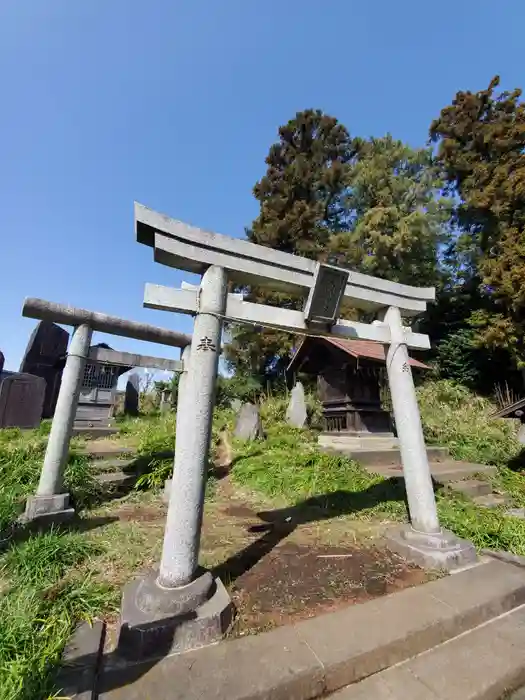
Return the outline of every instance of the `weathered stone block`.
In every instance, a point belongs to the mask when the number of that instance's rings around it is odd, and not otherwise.
[[[25,512],[20,520],[27,522],[37,520],[41,522],[58,523],[66,521],[74,517],[75,513],[73,508],[69,507],[69,493],[62,493],[43,496],[31,496],[27,499]]]
[[[303,428],[307,422],[307,411],[304,388],[301,382],[297,382],[291,392],[290,400],[286,414],[286,419],[289,425],[299,428]]]
[[[118,650],[119,655],[129,660],[140,660],[193,649],[218,641],[230,625],[233,617],[233,605],[228,593],[219,579],[213,579],[208,571],[189,585],[174,589],[163,589],[155,583],[154,575],[135,580],[126,585],[123,592]]]
[[[238,415],[234,431],[234,436],[238,439],[248,441],[263,437],[263,432],[262,423],[260,417],[259,409],[256,405],[249,403],[244,403],[241,408]]]

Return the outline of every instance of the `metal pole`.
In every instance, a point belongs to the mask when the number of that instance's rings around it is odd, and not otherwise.
[[[412,527],[419,532],[428,533],[439,533],[440,529],[433,487],[416,395],[402,323],[400,311],[398,307],[391,307],[385,312],[384,321],[390,326],[391,338],[390,346],[386,346],[386,364],[393,408],[400,447],[406,491]]]
[[[224,268],[212,266],[203,274],[199,294],[199,310],[195,318],[191,347],[191,361],[183,392],[183,410],[177,414],[177,437],[173,479],[167,516],[158,582],[163,588],[175,588],[187,584],[192,580],[197,569],[211,432],[222,324],[227,295],[227,277]]]
[[[68,457],[72,428],[75,416],[85,364],[88,356],[92,335],[92,329],[86,324],[77,327],[74,331],[62,376],[61,384],[38,487],[36,496],[48,496],[60,493],[62,488],[63,471]]]

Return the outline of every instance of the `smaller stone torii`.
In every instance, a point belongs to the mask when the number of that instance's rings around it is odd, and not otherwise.
[[[390,547],[423,565],[449,569],[475,560],[475,548],[440,527],[407,347],[430,349],[429,338],[404,326],[401,318],[419,315],[435,297],[435,291],[403,285],[288,254],[241,240],[201,230],[135,203],[135,224],[137,241],[153,248],[155,261],[174,268],[203,275],[199,289],[184,284],[180,290],[147,283],[143,304],[148,308],[192,314],[195,318],[191,347],[191,364],[186,383],[183,411],[177,425],[175,464],[159,570],[131,582],[123,590],[119,651],[126,656],[147,657],[160,645],[179,651],[218,640],[227,622],[231,604],[221,581],[198,567],[198,560],[212,416],[223,321],[255,324],[305,335],[325,335],[376,341],[385,345],[387,370],[399,440],[411,524],[391,536]],[[302,312],[245,302],[239,294],[228,294],[228,284],[264,286],[271,290],[291,292],[306,301]],[[377,315],[372,325],[337,318],[342,298],[351,300],[353,306]]]
[[[184,373],[184,360],[188,358],[191,336],[174,331],[82,309],[29,297],[24,303],[22,312],[24,316],[73,326],[74,330],[68,351],[38,487],[35,495],[28,498],[23,519],[28,522],[37,519],[53,522],[66,519],[74,515],[74,509],[70,507],[70,495],[63,490],[63,475],[69,452],[69,445],[86,361],[90,359],[100,362],[114,362],[138,366],[156,367]],[[182,362],[160,358],[117,352],[103,348],[90,348],[93,330],[138,340],[148,341],[182,349]]]

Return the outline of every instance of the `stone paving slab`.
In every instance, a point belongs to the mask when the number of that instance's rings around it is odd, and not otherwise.
[[[116,458],[120,457],[125,458],[132,458],[135,452],[133,449],[124,447],[117,447],[113,445],[97,445],[93,444],[82,450],[81,453],[86,455],[89,458],[95,460],[103,460],[107,458]]]
[[[448,459],[442,462],[434,461],[430,462],[429,465],[432,477],[439,483],[445,483],[457,481],[471,477],[477,474],[494,475],[498,469],[494,466],[458,461]],[[373,472],[379,474],[385,478],[396,477],[403,477],[403,473],[401,465],[389,465],[370,467],[365,465],[369,472]]]
[[[137,700],[148,697],[163,700],[307,700],[365,678],[432,648],[525,602],[525,576],[521,568],[496,560],[490,560],[466,571],[373,601],[345,609],[252,637],[246,637],[202,649],[123,669],[120,675],[103,675],[99,700]],[[413,684],[415,698],[418,683]]]
[[[523,652],[525,645],[525,608],[521,607],[397,666],[384,671],[346,688],[330,696],[332,700],[362,700],[366,698],[381,700],[451,700],[501,700],[505,695],[525,682],[525,659]]]
[[[104,680],[99,695],[99,699],[124,700],[142,700],[146,698],[177,700],[232,700],[266,698],[273,700],[303,700],[317,697],[324,691],[324,675],[322,666],[306,643],[300,639],[294,627],[283,627],[266,634],[244,638],[169,658],[150,668],[148,664],[138,665],[130,669],[128,679],[138,678],[130,685],[124,685],[110,692],[104,692]],[[112,685],[114,677],[109,677]]]
[[[66,697],[72,700],[92,700],[98,668],[103,646],[105,629],[102,621],[96,621],[91,625],[86,622],[80,623],[74,631],[63,653],[61,664],[55,683],[60,697]]]

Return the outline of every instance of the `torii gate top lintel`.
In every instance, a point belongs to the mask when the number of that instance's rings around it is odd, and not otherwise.
[[[135,203],[135,226],[137,241],[154,248],[154,257],[157,262],[186,271],[202,274],[211,264],[227,269],[229,279],[241,284],[255,284],[303,295],[312,288],[319,263],[309,259],[268,248],[243,240],[199,229]],[[425,311],[427,302],[435,300],[435,288],[420,288],[401,284],[351,271],[346,271],[349,275],[343,297],[351,300],[354,306],[368,311],[382,309],[392,306],[400,308],[405,316],[417,315]]]

